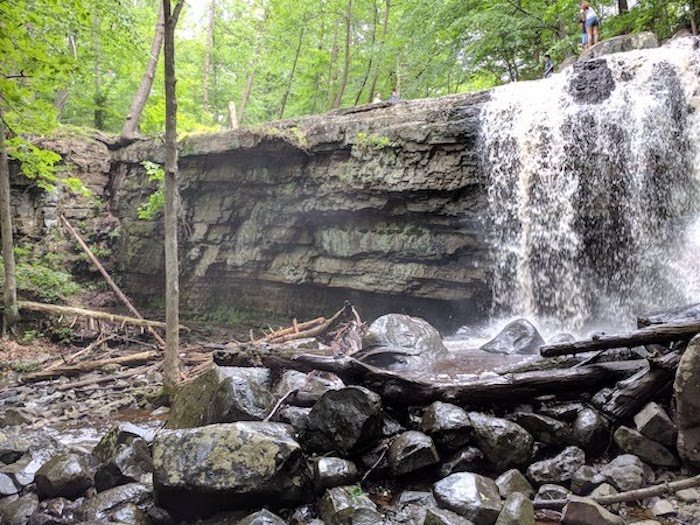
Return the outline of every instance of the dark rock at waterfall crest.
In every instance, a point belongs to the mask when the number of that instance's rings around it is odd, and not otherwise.
[[[632,34],[619,36],[605,39],[583,52],[579,58],[579,62],[597,58],[607,55],[635,50],[650,49],[659,47],[659,43],[655,34],[651,32],[643,32]]]
[[[612,92],[615,88],[615,82],[609,69],[605,59],[596,59],[576,63],[573,68],[573,73],[571,77],[568,90],[571,96],[579,103],[598,104],[609,98]]]
[[[480,347],[481,350],[490,353],[511,355],[509,354],[531,355],[536,354],[541,346],[544,345],[544,341],[534,325],[525,319],[519,319],[510,323],[498,334],[490,341]]]
[[[394,368],[413,367],[423,364],[436,361],[447,356],[448,351],[443,342],[440,334],[436,329],[423,319],[401,314],[389,314],[378,318],[370,326],[368,334],[363,338],[363,349],[376,350],[376,355],[363,360],[369,364],[390,369]]]

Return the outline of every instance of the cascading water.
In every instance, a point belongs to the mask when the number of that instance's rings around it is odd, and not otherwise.
[[[651,308],[700,300],[700,69],[700,40],[687,38],[658,49],[618,54],[581,64],[549,79],[498,87],[482,112],[481,162],[489,178],[489,213],[493,252],[493,310],[495,315],[519,315],[576,329],[602,322],[609,325]]]

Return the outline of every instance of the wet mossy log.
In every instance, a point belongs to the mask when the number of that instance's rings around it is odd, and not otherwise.
[[[279,347],[265,350],[243,345],[234,349],[217,351],[214,355],[214,362],[220,366],[262,366],[274,369],[291,369],[307,372],[315,370],[335,373],[348,384],[360,384],[380,393],[386,401],[407,404],[425,404],[438,400],[470,405],[497,404],[517,404],[541,395],[593,390],[627,377],[647,366],[647,360],[635,360],[596,364],[575,368],[517,373],[484,379],[460,380],[448,384],[373,367],[348,356],[337,357],[308,353],[300,353],[298,349]]]

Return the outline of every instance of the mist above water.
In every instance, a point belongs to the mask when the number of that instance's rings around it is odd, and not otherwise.
[[[481,162],[489,178],[489,224],[492,248],[493,318],[526,317],[551,334],[561,329],[582,333],[592,329],[631,326],[636,315],[655,308],[677,306],[700,300],[700,110],[700,68],[700,53],[693,48],[697,40],[688,38],[662,48],[607,56],[593,73],[571,69],[545,80],[515,83],[496,89],[482,112]],[[580,74],[588,74],[592,92],[583,97],[571,87],[581,85]]]

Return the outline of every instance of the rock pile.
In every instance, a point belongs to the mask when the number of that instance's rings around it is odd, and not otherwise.
[[[565,524],[593,525],[634,523],[629,504],[599,506],[596,499],[686,477],[697,464],[697,411],[693,409],[700,393],[695,360],[700,358],[700,337],[696,337],[685,347],[674,383],[675,410],[670,412],[671,390],[665,389],[628,419],[612,422],[595,403],[596,395],[574,400],[535,395],[487,410],[480,406],[438,400],[421,407],[384,397],[386,385],[376,391],[325,372],[302,373],[262,368],[212,366],[210,370],[182,389],[174,399],[167,427],[154,432],[124,422],[108,432],[90,454],[71,450],[52,440],[30,442],[8,428],[0,433],[0,523],[41,525],[85,523],[191,523],[276,524],[527,525],[550,518]],[[669,496],[640,499],[651,523],[698,523],[700,491],[690,488]]]

